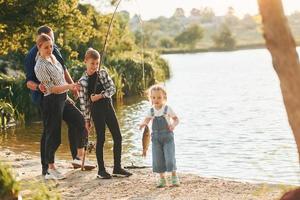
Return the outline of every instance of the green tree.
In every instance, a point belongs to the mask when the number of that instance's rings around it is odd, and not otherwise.
[[[196,25],[192,25],[189,27],[181,33],[175,37],[175,41],[179,44],[187,45],[191,48],[194,48],[198,41],[202,39],[203,37],[203,30],[200,26]]]
[[[159,44],[160,42],[160,47],[166,48],[170,48],[174,47],[174,41],[170,38],[162,38],[161,40],[160,38]]]
[[[246,14],[241,21],[241,25],[246,29],[255,29],[256,27],[256,23],[252,16],[248,14]]]
[[[227,13],[224,17],[225,19],[225,23],[229,26],[233,26],[237,25],[239,21],[238,17],[235,16],[235,11],[233,7],[228,7]]]
[[[201,9],[200,12],[201,22],[203,23],[207,23],[212,22],[215,16],[215,14],[212,8],[206,7],[205,7]]]
[[[224,23],[223,25],[222,23],[217,33],[212,36],[212,40],[214,41],[216,47],[219,48],[229,50],[234,49],[236,42],[234,36],[233,37],[232,33],[227,24]]]
[[[82,14],[78,8],[78,0],[71,0],[67,1],[61,0],[32,0],[26,1],[9,0],[0,2],[0,39],[0,55],[4,56],[6,55],[8,59],[14,55],[22,55],[19,59],[21,64],[24,58],[23,57],[31,46],[35,43],[36,29],[40,26],[46,24],[52,27],[57,34],[57,41],[59,45],[63,47],[63,52],[67,58],[72,54],[72,45],[76,44],[80,41],[87,41],[95,31],[89,27],[91,27],[92,20],[88,19]]]

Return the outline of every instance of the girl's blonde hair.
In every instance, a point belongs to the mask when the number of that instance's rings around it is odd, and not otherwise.
[[[48,41],[52,41],[51,37],[44,33],[43,33],[39,35],[38,36],[36,40],[36,44],[38,48],[39,49],[43,43]]]
[[[148,97],[150,102],[151,100],[151,95],[152,91],[161,91],[163,94],[165,101],[167,100],[167,93],[164,87],[160,85],[157,84],[152,86],[148,89]]]
[[[90,47],[90,49],[89,47],[85,54],[85,60],[90,59],[88,58],[96,59],[100,59],[101,56],[100,55],[98,51]]]

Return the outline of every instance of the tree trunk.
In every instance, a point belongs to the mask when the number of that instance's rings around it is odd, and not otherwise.
[[[286,17],[285,17],[281,0],[258,0],[259,9],[262,17],[263,29],[263,35],[266,41],[266,45],[271,54],[274,68],[279,78],[281,90],[288,117],[288,120],[293,132],[296,142],[298,151],[298,155],[300,155],[300,67],[299,62],[298,55],[296,51],[296,45],[290,29],[288,25]]]

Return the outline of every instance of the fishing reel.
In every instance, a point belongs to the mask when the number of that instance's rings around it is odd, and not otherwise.
[[[96,150],[96,143],[93,141],[88,141],[87,148],[87,150],[90,154],[95,148]]]

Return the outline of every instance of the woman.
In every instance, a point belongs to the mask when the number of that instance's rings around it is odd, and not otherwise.
[[[42,34],[38,36],[36,43],[38,48],[38,52],[37,61],[34,69],[37,77],[40,82],[45,86],[46,90],[44,94],[43,105],[43,121],[45,129],[46,140],[45,145],[45,160],[48,165],[49,170],[47,174],[45,175],[45,179],[64,179],[65,177],[56,169],[55,164],[55,153],[59,146],[61,142],[61,125],[65,103],[67,96],[66,92],[69,90],[78,90],[78,84],[67,84],[64,77],[64,71],[61,65],[52,53],[53,49],[53,42],[51,38],[46,34]]]

